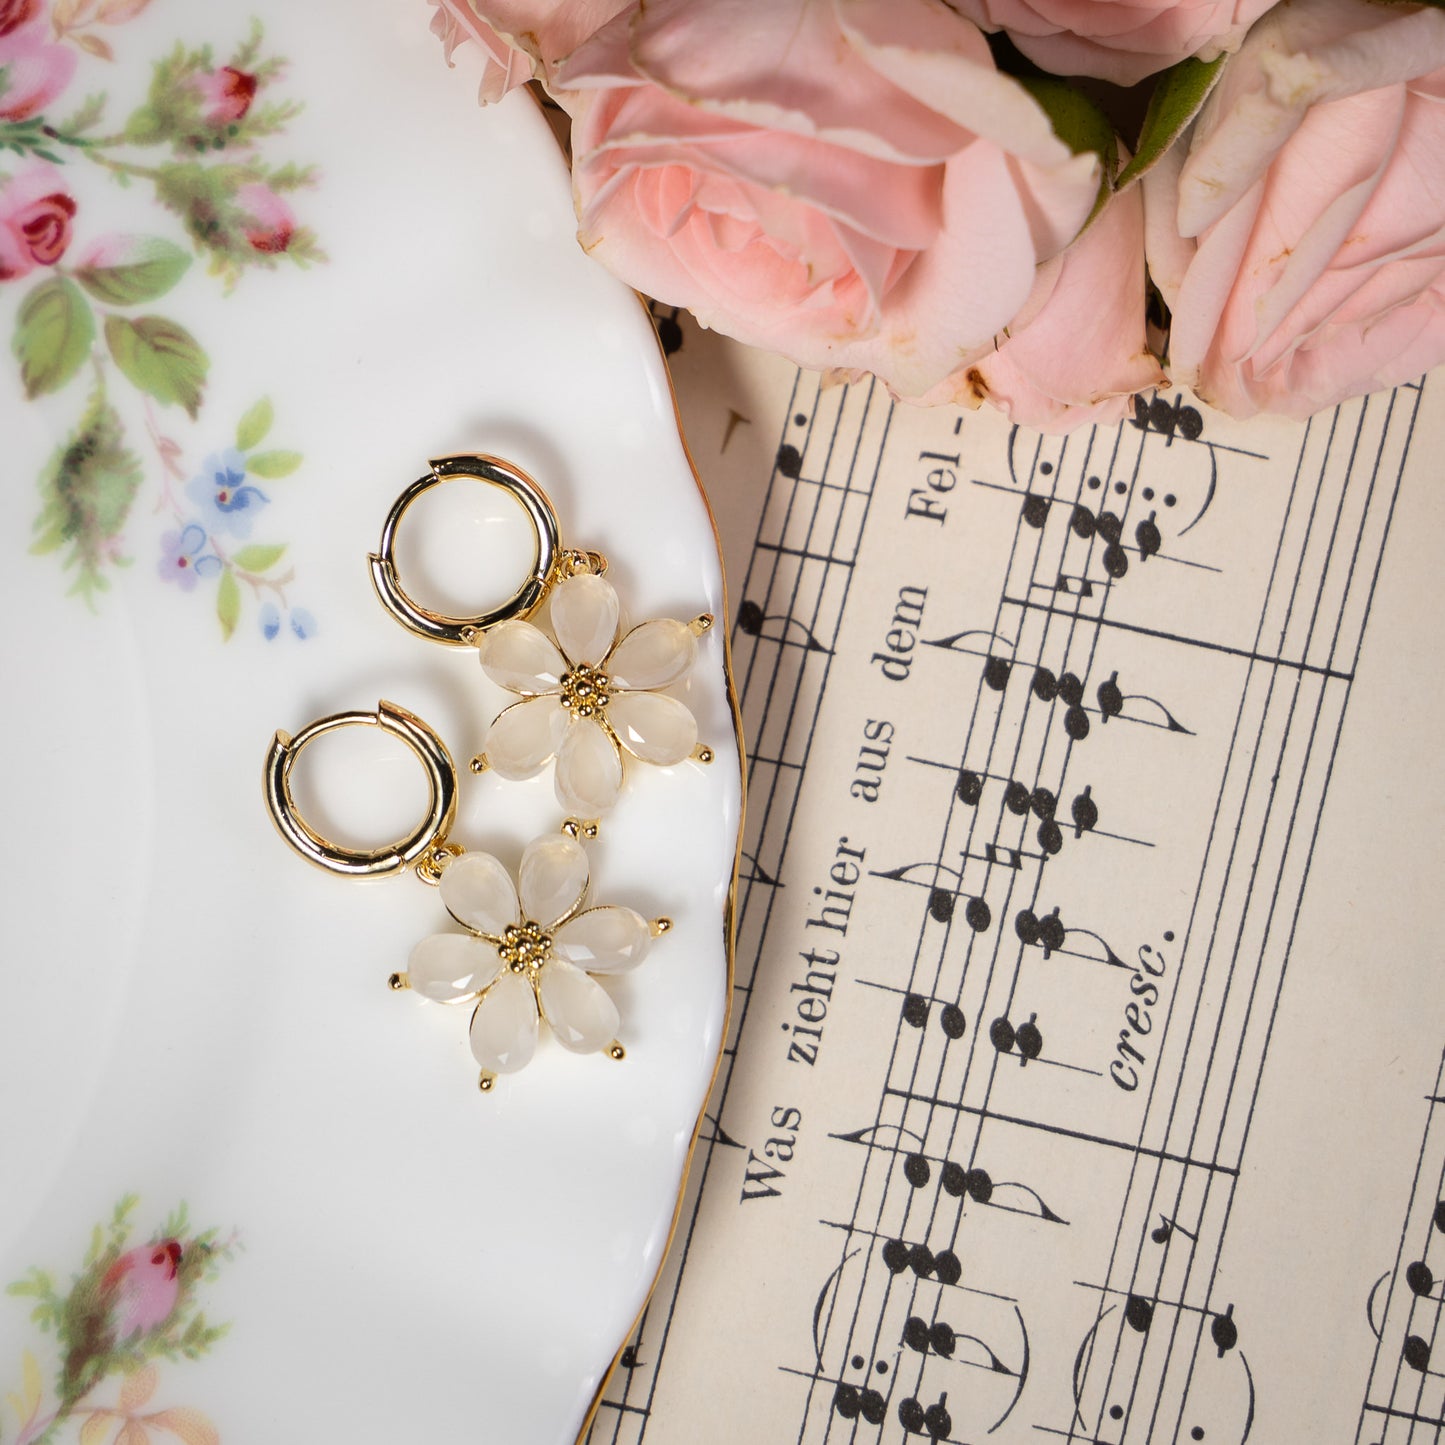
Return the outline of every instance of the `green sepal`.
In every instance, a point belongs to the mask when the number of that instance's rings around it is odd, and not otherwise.
[[[1227,56],[1222,54],[1209,62],[1189,58],[1164,71],[1156,78],[1142,126],[1135,154],[1117,177],[1116,188],[1121,189],[1136,180],[1154,166],[1196,116],[1222,72]]]

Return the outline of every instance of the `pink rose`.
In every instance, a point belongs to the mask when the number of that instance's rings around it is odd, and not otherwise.
[[[1092,76],[1127,86],[1192,55],[1207,59],[1236,48],[1248,28],[1275,0],[953,0],[958,9],[989,31],[1003,30],[1027,58],[1054,74]]]
[[[47,163],[36,163],[13,177],[0,193],[0,280],[16,279],[27,274],[37,266],[52,266],[62,258],[71,240],[71,223],[77,208],[59,171]]]
[[[553,80],[553,94],[573,114],[574,190],[583,247],[626,281],[662,301],[691,309],[702,323],[812,367],[870,370],[902,396],[918,396],[982,354],[1030,297],[1037,264],[1063,251],[1091,209],[1101,177],[1096,156],[1073,156],[1055,136],[1044,112],[1016,82],[998,73],[981,31],[937,0],[639,0],[570,56]]]
[[[117,1340],[123,1341],[133,1335],[148,1332],[166,1321],[174,1310],[179,1294],[178,1266],[182,1257],[182,1247],[175,1239],[168,1239],[158,1243],[140,1247],[123,1254],[107,1271],[100,1283],[101,1300],[109,1307],[115,1327]]]
[[[549,78],[558,62],[626,6],[630,0],[432,0],[436,7],[431,29],[443,42],[448,62],[457,45],[468,38],[478,44],[487,56],[479,98],[486,104],[500,99],[507,91],[534,78]]]
[[[1141,194],[1136,186],[1115,196],[1094,223],[1063,254],[1040,266],[1031,298],[993,351],[922,398],[926,404],[952,403],[976,407],[986,400],[1017,423],[1049,431],[1065,431],[1086,423],[1112,423],[1124,416],[1130,396],[1166,380],[1148,345],[1145,322],[1144,216]]]
[[[253,75],[228,66],[218,70],[193,76],[192,83],[201,95],[204,106],[204,118],[209,124],[220,126],[232,124],[243,119],[250,109],[257,87],[257,78]]]
[[[5,19],[0,17],[0,120],[23,120],[41,111],[65,89],[73,75],[77,61],[76,54],[67,47],[51,43],[46,39],[43,22],[25,25],[30,12],[21,6],[13,8],[13,14],[20,17],[11,28],[6,28]]]
[[[1445,358],[1445,189],[1440,160],[1445,154],[1445,15],[1432,9],[1371,4],[1366,0],[1314,0],[1280,5],[1254,28],[1185,139],[1145,178],[1146,236],[1151,273],[1172,312],[1169,372],[1213,404],[1238,417],[1265,411],[1304,416],[1359,394],[1413,378]]]
[[[39,13],[39,0],[0,0],[0,36],[5,36],[25,25]]]
[[[256,251],[272,254],[284,253],[287,249],[295,229],[295,217],[288,204],[265,184],[252,183],[240,187],[235,198],[246,219],[242,229],[247,241]]]

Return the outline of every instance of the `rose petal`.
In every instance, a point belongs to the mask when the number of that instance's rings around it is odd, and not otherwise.
[[[480,663],[490,679],[510,691],[532,695],[558,689],[567,663],[556,647],[538,628],[524,621],[511,620],[500,623],[485,634],[479,645]]]
[[[635,756],[646,762],[665,766],[680,762],[691,754],[697,743],[697,724],[690,710],[676,699],[651,692],[628,692],[613,698],[607,712],[608,720],[619,742]]]
[[[439,889],[442,903],[457,921],[474,932],[497,937],[518,920],[518,899],[509,874],[497,859],[485,853],[468,852],[453,860],[442,872]]]
[[[473,1015],[469,1032],[472,1054],[482,1069],[495,1074],[510,1073],[524,1068],[534,1054],[538,1033],[538,1014],[536,997],[530,983],[520,975],[505,971],[483,995]]]
[[[578,720],[571,725],[558,752],[554,781],[558,799],[570,813],[587,818],[596,818],[609,811],[616,801],[622,784],[622,764],[619,748],[597,723],[589,720]]]
[[[526,779],[535,775],[556,752],[565,734],[569,716],[556,695],[546,694],[525,699],[506,708],[494,721],[486,739],[486,755],[490,766],[500,777],[510,780]]]
[[[683,677],[693,665],[697,650],[696,637],[685,623],[672,619],[654,619],[631,629],[619,642],[607,662],[608,675],[617,685],[631,689],[653,689],[667,686]]]
[[[651,932],[648,922],[632,909],[614,905],[585,910],[559,928],[553,938],[553,955],[587,972],[622,972],[634,968],[646,957],[651,941]]]
[[[615,1039],[619,1024],[619,1015],[615,1004],[603,988],[584,972],[561,959],[553,958],[542,970],[539,987],[541,1005],[555,1036],[563,1046],[576,1053],[590,1053],[601,1049]]]
[[[469,934],[446,933],[433,935],[420,941],[413,949],[408,962],[407,979],[412,991],[427,999],[442,1003],[453,1003],[466,1000],[483,990],[495,979],[501,968],[501,961],[494,948],[482,940]]]
[[[519,891],[524,915],[548,929],[578,906],[586,893],[589,881],[589,864],[585,851],[576,840],[560,833],[545,835],[534,840],[525,849],[518,873]]]
[[[601,661],[616,638],[619,614],[619,605],[615,590],[603,577],[583,573],[561,582],[554,590],[551,601],[551,623],[561,649],[571,662],[595,665]]]

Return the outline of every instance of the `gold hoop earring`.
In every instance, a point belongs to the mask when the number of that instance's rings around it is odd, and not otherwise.
[[[442,903],[462,930],[433,934],[413,948],[406,971],[390,974],[389,986],[441,1004],[474,1003],[469,1035],[483,1093],[492,1090],[500,1074],[520,1071],[533,1057],[542,1020],[567,1050],[624,1059],[616,1004],[594,976],[629,971],[643,961],[653,940],[672,928],[668,918],[646,919],[628,907],[588,905],[590,867],[582,841],[589,829],[569,818],[558,833],[535,838],[524,851],[515,879],[492,854],[464,850],[447,839],[456,811],[456,768],[443,741],[420,717],[383,700],[375,710],[338,713],[315,721],[293,736],[278,730],[267,753],[263,777],[266,806],[282,837],[297,854],[326,871],[350,877],[387,877],[414,865],[419,879],[438,888]],[[317,738],[349,726],[374,726],[401,740],[421,761],[431,792],[426,816],[403,840],[374,850],[347,849],[329,840],[301,816],[290,789],[291,772],[299,755]]]
[[[562,547],[558,518],[547,496],[529,475],[507,462],[494,456],[461,454],[432,460],[429,471],[406,488],[394,504],[385,521],[378,552],[368,556],[373,584],[381,603],[396,620],[420,637],[449,646],[470,646],[479,634],[505,620],[527,617],[540,606],[552,585],[563,577],[585,572],[600,574],[606,571],[606,560],[600,554]],[[499,488],[520,503],[534,532],[534,552],[531,567],[511,596],[497,607],[461,619],[429,610],[413,600],[401,585],[394,558],[396,534],[406,513],[417,500],[433,488],[453,480],[472,480]]]
[[[332,715],[313,722],[294,736],[278,729],[268,751],[264,771],[266,806],[281,836],[302,858],[328,871],[352,877],[379,877],[393,875],[422,859],[433,847],[442,846],[456,814],[457,771],[450,753],[439,736],[418,717],[395,704],[381,700],[375,712],[353,711]],[[351,726],[373,726],[403,742],[421,762],[430,792],[427,814],[412,832],[398,842],[371,850],[348,849],[330,841],[302,817],[291,793],[291,771],[301,753],[311,743],[329,733]]]
[[[509,781],[534,777],[555,759],[554,789],[563,808],[592,831],[617,800],[624,780],[625,760],[668,767],[689,760],[710,764],[715,751],[700,741],[691,709],[667,691],[684,682],[697,656],[697,640],[713,626],[713,615],[702,612],[687,622],[661,617],[624,631],[617,594],[603,575],[607,560],[595,552],[562,548],[556,513],[541,487],[521,470],[493,456],[459,456],[440,459],[399,497],[385,521],[380,550],[370,558],[372,580],[385,608],[414,634],[450,645],[474,644],[490,680],[520,699],[494,717],[484,749],[470,760],[472,772],[492,771]],[[402,589],[393,558],[397,528],[410,505],[434,486],[461,477],[500,487],[522,505],[533,526],[535,547],[531,570],[509,599],[498,607],[469,618],[448,617],[419,606]],[[528,619],[549,599],[550,637]]]

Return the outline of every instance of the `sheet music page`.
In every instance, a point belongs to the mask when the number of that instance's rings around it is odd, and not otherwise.
[[[1445,1415],[1445,1077],[1441,931],[1442,687],[1445,381],[1438,377],[1300,423],[1232,422],[1186,397],[1156,397],[1122,425],[1044,439],[989,414],[895,406],[874,382],[836,386],[663,317],[689,441],[725,531],[735,669],[750,764],[731,1031],[668,1265],[589,1434],[594,1445],[881,1441],[1393,1444],[1440,1439]]]

